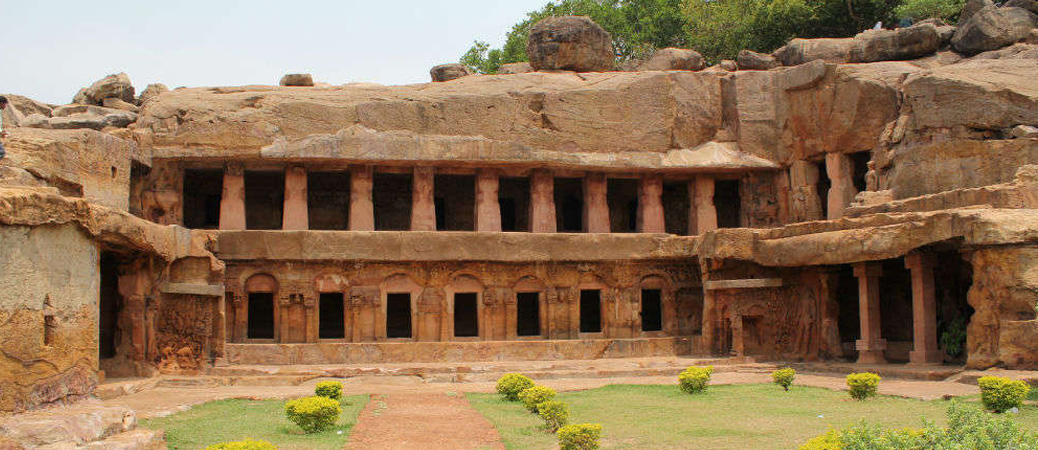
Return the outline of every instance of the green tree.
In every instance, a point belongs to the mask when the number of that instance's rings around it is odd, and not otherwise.
[[[965,4],[965,0],[904,0],[904,2],[895,9],[896,15],[901,18],[910,18],[918,21],[933,18],[938,18],[950,23],[954,23]]]

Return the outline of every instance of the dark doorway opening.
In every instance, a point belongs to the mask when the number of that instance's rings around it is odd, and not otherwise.
[[[607,179],[607,200],[609,208],[610,222],[610,230],[614,233],[632,233],[637,232],[638,202],[639,181],[632,179]]]
[[[273,293],[248,293],[247,336],[250,339],[274,339],[275,335],[274,316],[274,297]]]
[[[664,183],[663,187],[662,200],[664,209],[665,225],[666,232],[670,234],[681,235],[689,235],[689,225],[688,220],[691,207],[691,202],[688,193],[688,182],[674,183]]]
[[[952,361],[962,362],[967,358],[966,343],[966,329],[975,310],[967,303],[967,294],[972,285],[973,275],[972,265],[956,250],[938,251],[935,257],[937,262],[934,266],[937,319],[937,329],[938,345]],[[1034,311],[1026,311],[1025,320],[1032,320]]]
[[[913,319],[913,305],[911,279],[911,271],[905,267],[904,258],[887,259],[882,262],[882,275],[880,283],[881,337],[887,341],[887,348],[884,353],[889,362],[907,362],[909,358],[909,353],[912,347],[914,334]]]
[[[412,174],[375,173],[373,179],[373,191],[372,195],[374,208],[375,229],[379,231],[402,231],[410,229],[412,198],[412,188],[413,178]]]
[[[816,166],[818,171],[818,182],[816,186],[816,191],[821,203],[821,219],[824,220],[828,218],[828,194],[831,187],[831,181],[828,175],[826,161],[823,159],[822,161],[818,162]]]
[[[475,227],[475,177],[471,175],[435,175],[434,182],[434,193],[437,230],[442,231],[473,231]]]
[[[517,293],[517,336],[537,336],[541,334],[540,325],[539,300],[539,293],[533,292]]]
[[[579,314],[580,320],[580,332],[585,333],[596,333],[602,331],[601,318],[601,290],[580,290]]]
[[[456,293],[454,296],[454,337],[479,337],[478,324],[478,297],[476,293]]]
[[[219,227],[220,212],[223,186],[223,170],[195,169],[185,169],[184,173],[183,188],[184,193],[183,204],[183,218],[185,227],[193,229],[215,229]]]
[[[866,175],[868,171],[867,163],[871,160],[871,152],[867,151],[849,154],[853,164],[853,177],[852,179],[857,192],[861,192],[866,190]]]
[[[836,280],[837,284],[836,291],[838,307],[837,318],[843,357],[853,359],[857,357],[857,351],[855,345],[856,341],[861,338],[860,329],[860,317],[859,284],[858,279],[854,275],[853,265],[841,265],[837,270]]]
[[[741,207],[740,184],[739,180],[716,180],[714,200],[717,213],[718,225],[719,228],[738,228],[740,225]]]
[[[319,339],[345,339],[345,316],[344,293],[321,293],[319,299]]]
[[[529,231],[530,185],[529,178],[501,177],[499,181],[499,196],[502,224],[502,231],[512,231],[525,232]]]
[[[412,332],[411,295],[407,293],[387,294],[386,327],[388,338],[412,338]]]
[[[285,189],[284,172],[263,172],[245,171],[246,211],[246,228],[252,230],[276,230],[282,228]]]
[[[313,230],[349,230],[349,219],[351,174],[347,171],[341,172],[309,172],[307,178],[308,214],[309,228]]]
[[[583,187],[583,179],[579,178],[554,178],[554,197],[556,208],[557,231],[562,232],[580,232],[584,231],[583,217],[584,200]]]
[[[99,359],[111,358],[115,356],[119,340],[118,321],[118,314],[122,307],[122,298],[118,289],[118,260],[114,254],[105,252],[101,254],[100,267],[99,332]]]
[[[657,289],[643,289],[641,292],[641,319],[643,332],[662,331],[662,299],[661,290]]]

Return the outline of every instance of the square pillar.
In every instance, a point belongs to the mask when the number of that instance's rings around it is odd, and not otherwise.
[[[905,256],[905,267],[911,271],[913,324],[913,336],[914,344],[913,349],[910,353],[910,364],[921,365],[939,364],[943,362],[943,352],[938,348],[937,335],[935,283],[934,266],[935,262],[932,254],[914,252]]]
[[[640,180],[639,187],[638,218],[637,219],[638,231],[642,233],[666,233],[665,227],[664,210],[662,203],[662,193],[663,189],[662,176],[655,174],[644,175]]]
[[[856,343],[856,347],[859,353],[858,363],[867,364],[876,364],[885,363],[884,352],[887,342],[881,338],[881,324],[880,291],[879,285],[882,274],[882,267],[879,263],[871,262],[862,262],[854,265],[854,275],[858,278],[859,290],[859,310],[861,337]]]
[[[824,220],[821,199],[818,193],[818,185],[820,177],[818,166],[813,162],[801,160],[792,161],[789,169],[790,189],[790,216],[791,222],[798,222],[818,220]]]
[[[714,191],[715,187],[713,177],[696,177],[694,182],[690,184],[690,196],[693,200],[693,212],[694,210],[696,228],[694,234],[700,234],[717,229],[718,225],[717,220],[717,212],[714,203]]]
[[[502,231],[500,206],[499,201],[499,177],[497,171],[493,169],[483,169],[478,172],[476,182],[476,215],[475,226],[476,231],[487,232],[498,232]]]
[[[225,169],[223,180],[223,190],[221,200],[219,226],[221,230],[246,230],[244,166],[240,164],[228,164]]]
[[[414,173],[414,179],[412,185],[412,208],[410,229],[413,231],[436,231],[436,215],[434,197],[435,170],[431,167],[416,167]]]
[[[369,166],[358,167],[352,168],[351,173],[349,228],[352,231],[374,231],[374,210],[372,197],[373,181],[373,169]]]
[[[538,233],[555,233],[557,229],[554,196],[554,178],[552,173],[547,170],[536,170],[532,173],[531,180],[531,232]]]
[[[587,225],[588,233],[609,233],[611,230],[607,192],[607,179],[604,173],[590,173],[584,179],[584,193],[585,197],[584,206],[584,221]]]
[[[826,158],[826,170],[831,182],[831,186],[828,195],[828,211],[827,218],[831,220],[843,217],[843,210],[850,205],[857,193],[856,189],[853,183],[853,162],[847,154],[837,153],[827,153]]]
[[[286,171],[285,180],[285,185],[284,208],[282,230],[308,230],[308,206],[307,183],[307,173],[305,168],[300,166],[293,166]]]

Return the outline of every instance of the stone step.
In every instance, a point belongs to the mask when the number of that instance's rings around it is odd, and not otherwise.
[[[26,447],[38,447],[61,444],[66,448],[86,445],[120,434],[136,430],[137,422],[135,413],[128,408],[115,406],[107,406],[96,400],[89,400],[70,405],[54,407],[39,411],[11,416],[0,420],[0,437],[15,441]]]
[[[946,366],[942,365],[932,366],[915,366],[904,364],[865,364],[825,362],[823,363],[798,363],[790,365],[799,372],[846,375],[852,373],[869,372],[877,374],[884,378],[891,378],[926,381],[944,381],[956,376],[965,370],[964,366]]]

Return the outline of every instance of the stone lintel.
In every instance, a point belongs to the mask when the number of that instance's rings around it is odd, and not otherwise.
[[[198,283],[165,283],[162,287],[162,292],[166,294],[198,295],[200,296],[219,297],[225,294],[225,286],[221,284],[217,285]]]
[[[739,289],[771,288],[783,286],[783,280],[780,278],[765,278],[763,279],[742,279],[722,280],[706,281],[703,286],[708,290]]]

